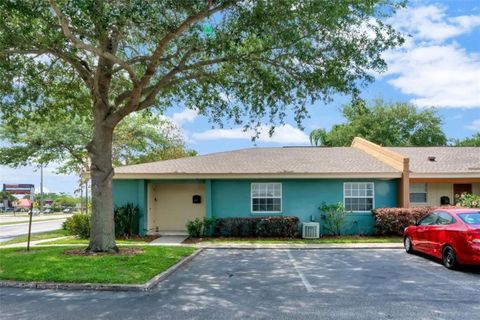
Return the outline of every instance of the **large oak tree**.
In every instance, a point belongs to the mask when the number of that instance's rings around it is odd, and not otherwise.
[[[319,99],[328,100],[336,93],[357,95],[359,86],[373,79],[371,71],[381,71],[386,67],[380,53],[399,44],[401,40],[396,32],[382,22],[383,17],[392,14],[400,3],[395,0],[168,0],[161,1],[131,0],[101,1],[97,0],[0,0],[0,87],[2,91],[1,105],[3,121],[15,122],[16,118],[40,119],[47,109],[55,108],[60,112],[74,112],[69,101],[74,95],[67,88],[81,84],[88,90],[93,124],[93,137],[87,146],[91,161],[92,198],[93,202],[92,230],[89,251],[115,251],[111,185],[114,172],[112,164],[112,141],[114,128],[130,113],[154,107],[164,110],[178,104],[197,109],[217,124],[226,119],[254,127],[262,122],[274,125],[282,122],[290,109],[299,125],[307,115],[306,105]]]

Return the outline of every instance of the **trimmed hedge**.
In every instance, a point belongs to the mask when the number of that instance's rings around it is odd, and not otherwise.
[[[403,235],[404,229],[410,225],[414,224],[422,218],[437,209],[437,207],[417,207],[415,208],[380,208],[372,210],[375,221],[376,234],[381,235]],[[446,206],[441,208],[447,208]]]
[[[280,217],[259,217],[237,218],[220,218],[215,221],[213,231],[213,236],[230,237],[287,237],[292,238],[298,236],[299,218],[294,216],[282,216]]]

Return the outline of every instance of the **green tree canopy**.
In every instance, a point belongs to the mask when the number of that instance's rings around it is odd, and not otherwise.
[[[156,1],[125,0],[113,1],[83,0],[72,1],[62,0],[1,0],[0,6],[0,88],[5,96],[0,102],[3,120],[13,125],[20,119],[53,121],[44,115],[53,112],[60,117],[78,111],[74,107],[79,92],[86,92],[90,103],[88,112],[93,124],[93,137],[87,146],[91,164],[93,215],[89,251],[115,251],[111,182],[113,173],[112,152],[113,130],[128,114],[155,107],[162,110],[180,103],[188,108],[196,108],[216,124],[227,118],[251,127],[265,121],[272,125],[283,122],[288,110],[292,111],[299,126],[307,114],[306,105],[320,99],[329,101],[334,93],[358,94],[360,86],[372,80],[372,71],[381,72],[386,68],[381,52],[401,44],[401,37],[383,20],[404,2],[397,0],[255,0],[200,0]],[[79,85],[85,90],[75,90]]]
[[[17,200],[17,198],[15,196],[8,192],[4,191],[0,191],[0,201],[3,203],[4,200],[8,200],[10,203]]]
[[[6,122],[0,124],[0,139],[10,145],[0,148],[0,164],[16,167],[27,165],[33,165],[46,164],[54,162],[58,164],[58,173],[74,173],[80,175],[89,169],[89,160],[86,147],[93,137],[93,131],[91,119],[74,114],[55,120],[57,121],[41,122],[34,125],[28,121],[18,122],[13,125]],[[144,162],[164,160],[195,155],[195,151],[186,149],[183,139],[178,129],[167,119],[159,115],[146,112],[141,112],[129,116],[114,129],[113,144],[113,162],[115,166],[134,164]]]
[[[453,145],[457,146],[468,147],[480,147],[480,132],[469,137],[462,139],[453,139]]]
[[[412,105],[408,103],[386,103],[381,100],[374,101],[371,106],[366,106],[362,100],[358,100],[357,102],[346,105],[342,108],[342,113],[346,120],[346,123],[334,125],[329,131],[322,129],[313,130],[310,135],[311,144],[331,147],[336,146],[350,146],[354,137],[361,137],[369,140],[375,143],[386,146],[441,146],[446,145],[447,139],[441,127],[442,121],[435,109],[430,108],[418,110]]]

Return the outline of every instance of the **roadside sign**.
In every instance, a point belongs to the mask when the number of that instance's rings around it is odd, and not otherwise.
[[[8,192],[12,194],[31,194],[32,190],[33,188],[34,190],[34,185],[32,184],[3,184],[3,191]]]

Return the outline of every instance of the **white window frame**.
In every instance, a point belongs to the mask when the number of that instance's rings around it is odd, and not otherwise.
[[[275,214],[282,213],[283,208],[283,204],[282,195],[283,197],[282,183],[280,182],[252,182],[251,185],[250,202],[251,210],[251,214]],[[254,211],[253,208],[253,201],[254,197],[256,199],[280,199],[280,211]],[[253,197],[253,186],[256,185],[262,185],[264,184],[270,184],[279,185],[280,195],[278,196],[266,196],[262,197],[260,196]]]
[[[420,204],[424,204],[428,203],[428,187],[427,183],[410,183],[409,190],[409,200],[411,203]],[[415,202],[410,200],[410,196],[412,193],[416,193],[416,194],[420,193],[424,193],[425,195],[425,201],[423,202]],[[412,192],[411,188],[412,186],[413,185],[424,185],[425,187],[425,192]]]
[[[366,198],[371,198],[372,200],[372,210],[375,209],[375,183],[373,182],[344,182],[343,185],[343,203],[346,211],[349,212],[358,213],[369,212],[370,210],[364,210],[358,211],[354,210],[350,211],[346,209],[346,198],[357,198],[361,199]],[[351,196],[346,196],[346,190],[345,188],[347,184],[371,184],[372,186],[372,196],[355,196],[349,195]]]

